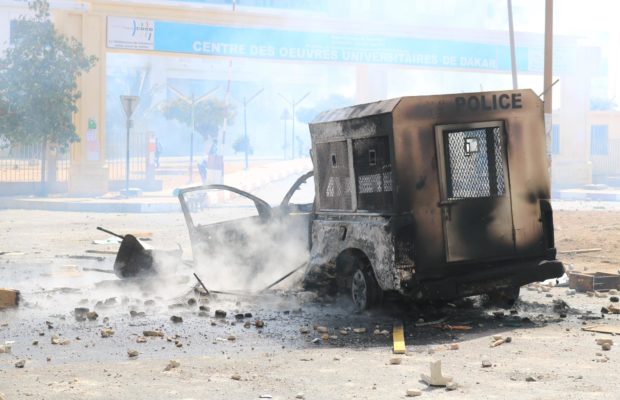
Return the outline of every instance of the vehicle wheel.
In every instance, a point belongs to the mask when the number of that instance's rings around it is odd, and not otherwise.
[[[519,297],[520,291],[520,287],[516,287],[508,288],[495,291],[487,293],[488,299],[491,304],[503,308],[510,308],[514,306]]]
[[[364,310],[372,308],[373,306],[377,304],[380,298],[381,290],[370,268],[357,268],[353,274],[351,281],[351,295],[354,305],[360,310]]]

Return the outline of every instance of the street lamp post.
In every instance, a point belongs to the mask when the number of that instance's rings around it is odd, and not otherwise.
[[[121,103],[126,116],[126,160],[125,183],[125,196],[129,196],[130,192],[129,191],[130,163],[130,130],[132,126],[132,122],[131,117],[137,106],[141,97],[135,96],[121,95],[120,98]]]
[[[247,131],[247,116],[246,112],[247,104],[249,103],[261,93],[262,93],[264,89],[260,89],[253,95],[248,99],[244,96],[243,101],[244,128],[244,140],[245,166],[245,170],[249,169],[248,168],[248,159],[249,143]]]
[[[294,99],[290,100],[284,96],[280,93],[278,93],[292,108],[292,129],[291,144],[292,150],[291,154],[293,160],[295,157],[295,148],[294,144],[295,138],[295,110],[296,106],[304,100],[310,93],[311,92],[308,92],[296,101]]]
[[[198,98],[195,97],[194,93],[189,97],[185,96],[181,91],[169,85],[168,88],[184,102],[190,106],[191,110],[191,117],[190,152],[190,156],[188,172],[189,182],[190,184],[193,180],[193,163],[194,147],[195,125],[195,107],[200,103],[208,98],[208,96],[217,90],[220,86],[217,86]]]

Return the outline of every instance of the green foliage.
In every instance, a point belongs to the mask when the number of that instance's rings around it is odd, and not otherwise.
[[[4,113],[0,111],[0,136],[14,144],[49,143],[61,146],[79,140],[72,119],[73,113],[77,111],[76,102],[80,97],[76,80],[82,73],[90,70],[97,60],[94,56],[86,56],[82,46],[75,38],[70,39],[58,33],[49,18],[49,3],[45,0],[35,0],[29,3],[29,7],[35,13],[33,17],[21,17],[16,23],[20,29],[16,29],[9,48],[0,60],[0,109],[5,108]]]
[[[250,141],[249,137],[246,138],[244,135],[239,135],[235,140],[232,147],[235,153],[236,154],[241,152],[245,152],[247,146],[248,153],[250,155],[254,154],[253,153],[253,148]]]
[[[200,133],[204,140],[210,138],[217,139],[218,131],[223,125],[227,116],[229,126],[232,125],[236,116],[236,110],[234,106],[230,104],[227,106],[223,100],[214,97],[208,98],[195,105],[195,130]],[[191,128],[191,105],[178,98],[163,105],[162,110],[165,117],[170,120],[176,120],[186,125]]]

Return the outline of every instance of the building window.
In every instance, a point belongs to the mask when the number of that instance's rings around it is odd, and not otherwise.
[[[591,125],[591,155],[608,155],[608,125]]]
[[[550,150],[552,154],[556,155],[560,153],[560,126],[557,124],[552,125],[552,126]]]

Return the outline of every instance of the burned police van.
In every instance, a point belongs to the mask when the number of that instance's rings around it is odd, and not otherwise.
[[[305,276],[307,286],[320,283],[349,291],[358,308],[365,309],[377,303],[385,292],[399,293],[418,300],[444,300],[480,294],[513,300],[518,297],[519,287],[528,283],[561,276],[565,268],[556,258],[542,101],[530,90],[405,97],[324,112],[310,124],[316,195],[311,219],[309,265]]]

